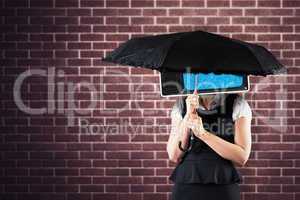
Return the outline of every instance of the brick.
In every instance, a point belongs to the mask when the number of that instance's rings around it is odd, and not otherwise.
[[[26,18],[22,17],[14,17],[8,16],[10,17],[7,17],[4,19],[4,23],[7,24],[28,24],[28,20]],[[6,29],[7,32],[9,29]],[[33,19],[35,19],[34,17]]]
[[[258,35],[258,37],[257,37],[259,41],[275,41],[273,40],[277,41],[280,40],[280,35],[275,34],[271,34],[267,35],[269,34],[266,34],[262,35]]]
[[[237,16],[242,16],[243,14],[243,10],[241,9],[219,9],[219,16],[232,16],[230,17]]]
[[[53,7],[54,3],[54,1],[52,0],[45,0],[41,1],[37,0],[29,0],[30,2],[30,7],[47,7],[45,8],[49,7],[49,8]]]
[[[119,198],[119,194],[117,194],[114,192],[110,193],[96,194],[93,194],[93,199],[102,199],[113,200],[117,200]]]
[[[270,32],[277,32],[281,33],[285,32],[289,33],[293,32],[293,27],[292,25],[290,26],[271,26],[270,28]]]
[[[248,16],[267,16],[271,15],[271,10],[269,9],[245,9],[245,15]]]
[[[176,0],[157,0],[156,2],[156,6],[161,7],[179,7],[180,5],[180,1]]]
[[[136,32],[142,32],[142,27],[138,26],[128,26],[124,25],[126,26],[119,26],[119,29],[118,27],[119,32],[125,32],[129,33]]]
[[[266,0],[268,1],[258,1],[258,7],[280,7],[281,3],[280,1]]]
[[[300,39],[300,34],[286,34],[282,36],[284,41],[299,41]]]
[[[5,7],[17,7],[15,8],[20,7],[28,7],[29,3],[29,0],[12,1],[10,0],[4,0],[1,2],[4,6]]]
[[[166,32],[166,27],[162,26],[144,26],[144,31],[147,32],[158,33],[162,32]]]
[[[201,18],[197,17],[199,18],[195,17],[186,17],[182,19],[182,24],[204,24],[204,18]]]
[[[232,34],[232,37],[235,38],[246,41],[254,41],[255,39],[255,35],[253,34],[240,34],[236,33],[238,34]]]
[[[5,57],[8,58],[23,58],[21,57],[25,58],[24,57],[26,58],[28,55],[29,54],[25,51],[6,51],[5,53]]]
[[[283,23],[286,24],[299,24],[299,20],[300,18],[298,17],[283,17]]]
[[[237,0],[233,0],[235,1],[232,1],[232,6],[235,7],[255,7],[256,3],[257,2],[252,1],[248,1],[240,0],[241,1]]]
[[[101,193],[99,192],[104,193],[104,185],[81,185],[80,187],[80,191],[85,192],[93,193],[94,192]]]
[[[142,10],[138,8],[136,9],[128,8],[130,9],[121,9],[118,11],[120,16],[132,16],[130,17],[135,16],[141,16],[142,14]]]
[[[180,15],[188,16],[192,16],[197,15],[197,16],[201,15],[205,16],[209,15],[210,16],[216,16],[217,14],[217,9],[208,9],[210,10],[204,9],[196,9],[190,10],[192,9],[187,9],[183,8],[177,9],[173,8],[175,9],[170,8],[172,9],[169,9],[169,12],[170,16],[182,16]]]
[[[94,7],[92,8],[99,7],[103,7],[104,5],[104,1],[94,0],[81,0],[80,4],[82,8],[83,7]]]
[[[283,7],[300,7],[300,2],[298,1],[292,0],[288,0],[283,2]]]
[[[54,188],[56,192],[61,193],[63,193],[67,192],[70,196],[70,192],[72,194],[71,192],[75,192],[73,193],[79,192],[79,187],[76,185],[71,185],[61,184],[63,185],[58,184],[54,186],[56,187]]]
[[[167,14],[167,10],[165,9],[144,9],[142,14],[145,16],[166,16]]]
[[[81,16],[91,16],[92,12],[91,9],[84,9],[80,8],[82,9],[67,9],[67,16],[78,16],[76,17]]]
[[[111,168],[107,168],[106,171],[106,175],[111,176],[128,176],[129,174],[129,169],[123,169],[119,168],[121,169]]]
[[[258,24],[272,24],[276,25],[280,24],[280,19],[278,16],[277,18],[273,17],[259,17],[258,20]]]
[[[143,168],[145,169],[136,168],[132,168],[131,171],[132,176],[153,176],[154,174],[154,169],[147,169]]]
[[[106,7],[129,7],[129,0],[111,0],[109,1],[106,2]]]
[[[150,192],[154,192],[154,187],[150,185],[131,185],[131,188],[130,186],[131,191],[136,192],[134,193],[139,193],[137,192],[141,193],[145,192],[149,193]]]
[[[277,16],[275,15],[282,16],[293,16],[293,11],[292,9],[288,9],[284,8],[285,9],[272,9],[271,12],[273,16]]]
[[[230,23],[229,18],[219,17],[208,17],[207,19],[207,23],[211,25],[222,24],[228,24]]]
[[[280,187],[273,185],[266,185],[258,189],[260,193],[261,192],[280,192],[281,188],[280,190]]]
[[[232,23],[235,24],[254,24],[255,22],[255,18],[253,17],[233,17],[232,19]],[[246,27],[247,29],[247,26]]]
[[[119,153],[115,152],[107,152],[107,157],[111,159],[117,159],[115,158],[120,159],[129,159],[129,152],[123,152]],[[101,164],[102,166],[104,165],[102,164]],[[111,166],[110,164],[109,166]]]
[[[131,20],[132,23],[135,24],[154,24],[154,19],[151,17],[132,17]]]
[[[65,1],[58,0],[54,0],[55,2],[55,7],[78,7],[79,5],[79,0],[63,0]]]
[[[61,25],[48,25],[50,26],[46,26],[42,27],[42,32],[49,33],[61,33],[66,32],[66,27],[65,27]]]
[[[77,17],[55,17],[55,23],[56,25],[67,24],[79,24],[79,21]]]
[[[106,23],[109,24],[120,24],[124,25],[125,24],[129,24],[129,18],[127,17],[107,17],[106,19]]]
[[[83,24],[103,24],[104,22],[104,18],[102,17],[81,17],[80,19],[80,23]]]
[[[14,14],[15,12],[14,8],[10,8],[6,7],[6,8],[1,7],[0,10],[0,16],[12,16],[16,15]]]
[[[94,26],[94,27],[93,31],[95,32],[99,32],[103,33],[106,32],[115,33],[117,30],[117,26],[114,25],[110,26],[106,25],[108,26]],[[119,29],[121,29],[123,28],[119,26]]]
[[[220,26],[219,29],[221,32],[225,32],[229,33],[234,32],[241,32],[242,31],[242,27],[240,26]]]
[[[203,0],[182,0],[182,6],[185,7],[204,7],[204,5],[205,1]]]
[[[210,0],[212,1],[207,1],[207,7],[227,7],[231,4],[230,3],[229,1],[224,1],[218,0],[220,1]]]
[[[93,9],[93,11],[92,15],[95,16],[117,16],[118,14],[118,10],[116,9],[111,9],[105,8],[105,9],[103,8],[101,9]]]
[[[69,32],[73,32],[73,33],[77,32],[80,33],[84,33],[89,32],[87,33],[91,32],[91,27],[89,26],[77,26],[69,25],[67,31]]]
[[[69,177],[67,178],[67,182],[70,184],[91,184],[91,178],[89,177],[81,177],[77,176],[79,177]]]
[[[51,135],[31,135],[30,137],[30,141],[33,142],[52,142],[53,140],[53,136]]]
[[[6,42],[11,41],[28,41],[28,35],[26,34],[18,34],[8,33],[10,34],[6,34],[4,38]]]
[[[144,7],[142,8],[147,7],[154,7],[154,0],[132,0],[131,2],[131,6],[134,7]]]

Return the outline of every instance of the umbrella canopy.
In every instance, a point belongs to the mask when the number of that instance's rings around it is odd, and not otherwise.
[[[273,54],[264,47],[257,44],[250,43],[235,39],[204,31],[198,30],[196,31],[175,33],[133,38],[123,43],[101,60],[119,64],[152,69],[160,71],[195,72],[202,72],[207,73],[212,72],[217,73],[221,73],[262,75],[287,73],[287,69],[277,60]]]

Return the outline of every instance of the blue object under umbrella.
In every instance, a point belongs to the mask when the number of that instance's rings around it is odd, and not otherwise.
[[[243,82],[243,76],[241,75],[222,73],[223,74],[207,73],[183,73],[184,89],[189,90],[194,90],[196,86],[197,90],[217,89],[224,89],[229,88],[238,87],[242,86]]]

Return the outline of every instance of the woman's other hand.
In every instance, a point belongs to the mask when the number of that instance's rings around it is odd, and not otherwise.
[[[188,128],[189,128],[193,131],[194,135],[200,139],[203,134],[206,134],[206,132],[203,126],[202,119],[201,117],[196,114],[191,114],[188,119],[187,124]]]

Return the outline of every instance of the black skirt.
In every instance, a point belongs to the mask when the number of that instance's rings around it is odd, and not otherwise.
[[[224,184],[216,184],[212,183],[208,184],[196,183],[188,183],[190,184],[182,183],[176,183],[173,185],[172,192],[172,196],[171,200],[240,200],[240,188],[238,183]]]

